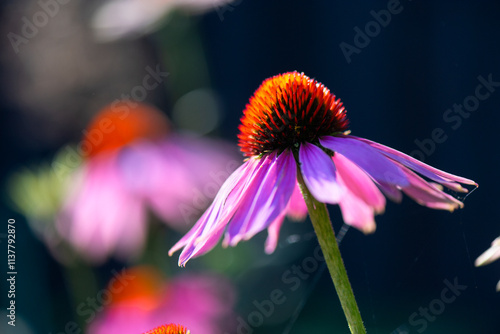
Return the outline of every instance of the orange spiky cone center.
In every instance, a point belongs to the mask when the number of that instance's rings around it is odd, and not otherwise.
[[[152,106],[131,101],[122,101],[105,107],[94,117],[85,131],[82,143],[85,147],[86,157],[91,158],[104,152],[109,152],[120,148],[140,139],[154,140],[160,138],[168,132],[168,122],[166,118],[162,113]]]
[[[190,331],[188,330],[184,327],[180,325],[176,324],[170,324],[166,325],[163,325],[145,333],[143,334],[190,334]]]
[[[272,77],[264,81],[251,98],[247,105],[239,127],[240,133],[238,137],[241,150],[246,156],[256,156],[276,150],[280,152],[287,148],[291,148],[303,142],[317,143],[319,137],[344,132],[348,129],[348,122],[345,109],[341,101],[322,84],[315,80],[308,77],[302,73],[294,72],[290,72]]]

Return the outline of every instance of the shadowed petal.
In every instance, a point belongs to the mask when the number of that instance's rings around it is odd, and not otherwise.
[[[399,186],[404,186],[408,185],[408,181],[405,175],[399,166],[391,160],[369,145],[359,140],[349,137],[341,137],[323,136],[320,140],[321,145],[335,152],[339,152],[360,167],[376,181],[381,184],[391,184]]]
[[[336,179],[336,169],[330,157],[320,148],[312,144],[306,143],[302,143],[299,152],[299,160],[302,173],[305,183],[313,196],[319,201],[334,204],[338,203],[343,193],[343,189],[339,185]]]
[[[376,182],[377,185],[384,194],[386,196],[393,201],[399,204],[402,200],[402,194],[400,190],[397,186],[390,184],[384,183],[380,183]]]

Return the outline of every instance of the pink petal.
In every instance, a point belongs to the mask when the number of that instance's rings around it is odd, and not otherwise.
[[[301,220],[305,218],[307,214],[308,210],[302,194],[298,183],[296,183],[292,194],[289,201],[288,205],[286,209],[287,216],[294,220]]]
[[[337,178],[340,184],[347,188],[339,203],[339,206],[341,210],[344,222],[360,230],[366,234],[375,232],[376,226],[374,219],[374,209],[363,200],[354,194],[346,183],[348,180],[343,180],[342,175],[338,173]]]
[[[333,160],[337,169],[337,173],[341,176],[345,185],[353,194],[355,196],[362,200],[369,206],[374,208],[376,213],[382,213],[386,205],[385,198],[380,191],[375,185],[370,177],[356,165],[339,153],[337,153],[333,156]]]
[[[408,185],[408,181],[405,175],[397,164],[366,143],[355,138],[346,136],[342,137],[324,136],[320,140],[321,145],[333,151],[343,155],[361,168],[377,182],[381,184],[390,184],[398,186],[403,186]]]
[[[406,173],[410,182],[409,186],[402,188],[403,192],[412,198],[418,203],[425,206],[435,209],[439,209],[452,211],[460,207],[463,207],[463,203],[451,196],[443,192],[435,186],[427,182],[410,170],[405,170]]]
[[[268,230],[268,236],[265,243],[265,251],[268,255],[274,252],[277,246],[279,237],[279,233],[285,217],[285,212],[281,214],[269,225]]]
[[[303,143],[300,145],[299,154],[300,165],[305,184],[311,193],[318,201],[334,204],[338,203],[343,194],[343,190],[339,185],[336,179],[336,169],[330,157],[320,148],[312,144],[307,143]]]

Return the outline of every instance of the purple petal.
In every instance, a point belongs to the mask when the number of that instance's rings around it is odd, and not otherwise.
[[[378,150],[383,154],[407,167],[412,169],[420,174],[444,185],[451,189],[463,192],[467,192],[467,190],[455,182],[477,186],[477,183],[471,180],[448,173],[430,166],[410,156],[391,148],[378,143],[373,142],[367,139],[350,136],[366,143],[372,147]]]
[[[286,150],[277,157],[273,154],[268,157],[270,163],[267,167],[267,171],[262,168],[262,175],[260,179],[256,178],[252,185],[247,191],[240,207],[232,219],[229,226],[224,243],[234,246],[241,240],[247,240],[257,233],[265,229],[280,215],[285,211],[296,184],[296,163],[291,151]]]
[[[179,258],[179,265],[184,266],[187,261],[192,257],[201,255],[207,252],[213,247],[220,237],[229,220],[238,208],[243,194],[262,163],[262,160],[251,158],[236,170],[224,183],[210,206],[189,232],[170,249],[169,254],[171,255],[180,248],[184,248]]]
[[[339,185],[336,179],[336,170],[331,158],[321,149],[313,144],[304,143],[300,145],[299,154],[299,158],[301,170],[306,185],[311,193],[318,201],[334,204],[338,203],[343,193],[343,189]]]
[[[361,168],[380,184],[390,184],[398,186],[405,186],[409,184],[406,176],[398,165],[394,162],[369,145],[353,137],[341,137],[323,136],[320,140],[321,145],[335,152],[337,152],[343,155]]]

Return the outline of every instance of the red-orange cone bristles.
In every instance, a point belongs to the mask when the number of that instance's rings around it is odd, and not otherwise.
[[[103,152],[115,150],[141,138],[152,140],[158,139],[167,133],[168,129],[168,122],[165,116],[158,110],[152,106],[141,103],[130,101],[123,101],[106,106],[98,113],[91,122],[84,133],[83,143],[82,147],[85,147],[85,157],[91,158]]]
[[[144,333],[145,334],[190,334],[190,331],[188,330],[184,327],[180,325],[176,324],[170,324],[166,325],[163,325]]]
[[[341,101],[322,84],[302,73],[290,72],[272,77],[264,81],[254,94],[246,108],[239,127],[240,133],[238,137],[241,150],[246,156],[255,156],[267,152],[278,150],[279,152],[304,142],[317,143],[319,137],[345,132],[348,126],[345,110]]]

